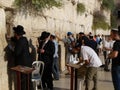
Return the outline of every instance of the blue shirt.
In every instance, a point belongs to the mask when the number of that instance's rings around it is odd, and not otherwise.
[[[58,44],[56,40],[53,40],[53,42],[55,46],[55,52],[53,56],[54,57],[58,57]]]

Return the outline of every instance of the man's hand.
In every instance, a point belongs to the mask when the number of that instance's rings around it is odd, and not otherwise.
[[[46,51],[44,49],[40,49],[40,53],[44,53]]]

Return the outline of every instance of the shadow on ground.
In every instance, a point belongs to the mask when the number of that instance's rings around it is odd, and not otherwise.
[[[54,87],[54,90],[70,90],[68,89],[62,88]]]
[[[100,82],[104,82],[111,83],[113,81],[109,80],[99,80]]]

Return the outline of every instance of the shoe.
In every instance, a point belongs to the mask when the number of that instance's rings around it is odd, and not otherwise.
[[[50,90],[47,88],[43,88],[43,90]]]
[[[103,65],[99,66],[102,68],[105,67],[104,63]]]
[[[55,78],[55,80],[59,80],[59,78]]]
[[[94,90],[98,90],[95,88],[91,89]]]
[[[54,78],[54,80],[59,80],[59,78]]]
[[[53,90],[53,88],[51,89],[47,89],[49,90]]]
[[[41,89],[41,86],[40,85],[36,86],[39,88],[37,89]]]
[[[111,70],[107,69],[104,69],[104,71],[109,72]]]
[[[65,75],[70,75],[70,73],[65,73]]]
[[[48,90],[53,90],[52,86],[51,88],[46,89]]]

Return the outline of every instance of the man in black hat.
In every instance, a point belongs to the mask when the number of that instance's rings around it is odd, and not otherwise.
[[[14,50],[15,58],[15,65],[19,65],[31,67],[32,63],[32,59],[30,57],[29,46],[27,38],[23,36],[25,34],[24,27],[20,25],[16,26],[18,27],[13,27],[14,35],[15,46]],[[26,75],[22,74],[21,77],[21,90],[27,90],[27,86],[26,88],[27,85],[26,83],[27,79],[26,81]]]
[[[14,33],[14,37],[16,38],[15,49],[14,48],[15,56],[15,65],[19,65],[28,66],[30,67],[32,64],[31,58],[30,57],[29,46],[27,38],[23,36],[25,33],[23,26],[19,25],[17,27],[13,27]]]
[[[55,52],[55,48],[54,44],[50,39],[50,33],[45,31],[43,31],[40,37],[40,41],[38,51],[39,55],[38,60],[40,60],[44,62],[45,64],[42,78],[42,82],[43,88],[47,88],[49,90],[53,90],[53,85],[52,70],[53,60],[53,56]]]

